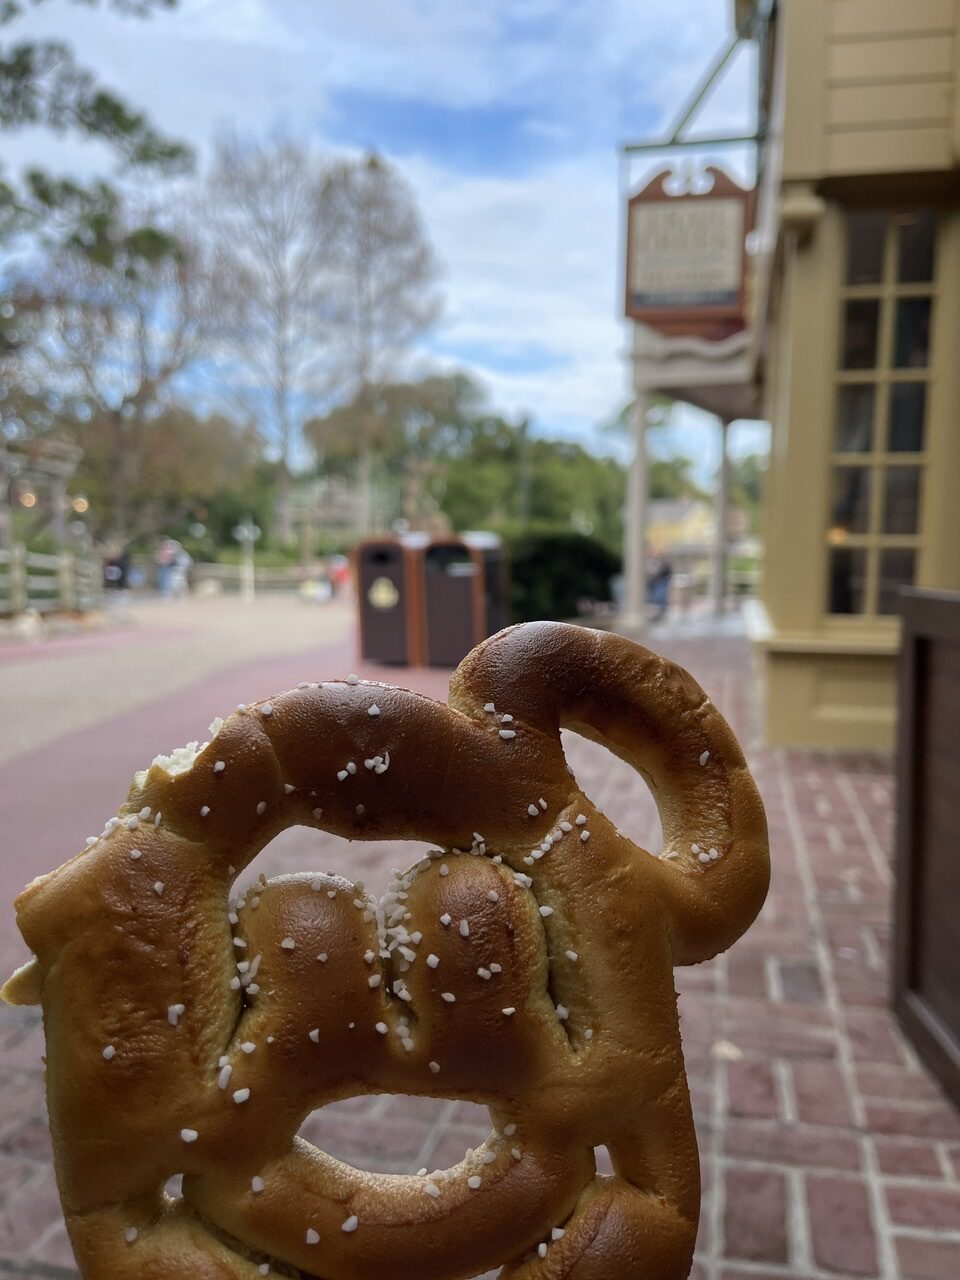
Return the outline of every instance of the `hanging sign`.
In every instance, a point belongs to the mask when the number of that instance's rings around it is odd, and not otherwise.
[[[627,218],[626,315],[665,334],[721,338],[745,328],[746,235],[750,227],[751,194],[716,167],[708,166],[705,171],[713,183],[708,191],[670,194],[664,183],[676,175],[665,169],[629,200]]]

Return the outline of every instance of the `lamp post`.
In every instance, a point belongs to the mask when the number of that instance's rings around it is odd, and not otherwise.
[[[240,544],[241,548],[240,578],[241,598],[245,603],[253,603],[255,595],[254,545],[261,535],[261,529],[254,524],[250,517],[247,517],[233,529],[233,535]]]

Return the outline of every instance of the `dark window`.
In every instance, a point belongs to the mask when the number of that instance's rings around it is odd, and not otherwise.
[[[846,301],[844,317],[841,362],[843,369],[871,369],[876,366],[879,322],[879,301],[867,299],[854,299]]]
[[[930,209],[915,213],[902,215],[896,219],[898,236],[898,262],[897,283],[924,283],[932,281],[934,276],[934,251],[936,231],[936,216]]]
[[[882,532],[892,534],[916,534],[918,527],[920,492],[920,466],[894,466],[885,468],[883,488],[883,513]]]
[[[928,365],[931,309],[931,299],[927,297],[909,297],[897,299],[895,317],[895,337],[893,366],[898,369],[913,368],[924,368]]]
[[[903,548],[886,548],[880,552],[880,570],[878,614],[892,614],[899,612],[898,587],[914,585],[916,553],[913,549]]]
[[[924,447],[924,431],[926,383],[893,383],[890,388],[888,450],[892,452],[921,452]]]
[[[829,612],[833,614],[861,614],[865,609],[867,559],[865,549],[834,547],[830,551],[829,568]]]
[[[855,453],[868,452],[872,449],[875,388],[874,384],[854,384],[840,386],[838,397],[835,450],[842,453]]]
[[[847,284],[852,286],[879,283],[882,278],[885,235],[888,215],[881,212],[863,212],[849,215],[847,222]]]
[[[839,467],[834,470],[831,515],[831,525],[833,529],[843,530],[849,533],[867,533],[869,522],[871,470],[867,467],[852,467]]]

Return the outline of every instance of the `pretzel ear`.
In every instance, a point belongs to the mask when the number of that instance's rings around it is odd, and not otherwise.
[[[659,887],[671,921],[675,964],[703,962],[730,946],[751,924],[764,902],[769,882],[769,857],[766,822],[761,799],[732,730],[689,673],[623,637],[567,624],[542,622],[509,628],[483,643],[466,658],[451,680],[450,704],[475,716],[495,687],[500,707],[551,736],[565,727],[603,745],[640,773],[650,787],[660,815],[664,845],[661,859],[647,859],[646,872]]]

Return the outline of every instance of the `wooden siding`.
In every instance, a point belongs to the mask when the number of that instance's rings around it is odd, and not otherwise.
[[[877,36],[908,35],[920,30],[951,30],[954,19],[954,0],[832,0],[828,30],[832,37],[862,38],[867,32]]]
[[[954,52],[949,34],[930,35],[918,31],[910,35],[895,39],[872,39],[833,41],[828,44],[827,81],[829,86],[848,84],[868,84],[883,85],[901,82],[920,82],[932,80],[953,80]]]
[[[958,111],[957,69],[960,0],[820,0],[825,3],[823,83],[824,99],[822,171],[830,176],[939,170],[955,167]]]
[[[951,79],[924,82],[834,86],[828,89],[828,120],[841,121],[849,128],[901,127],[940,124],[950,119],[953,101],[953,84]]]
[[[950,131],[942,126],[923,129],[880,129],[860,131],[845,130],[828,135],[826,147],[827,172],[832,175],[903,173],[944,170],[955,164]]]

